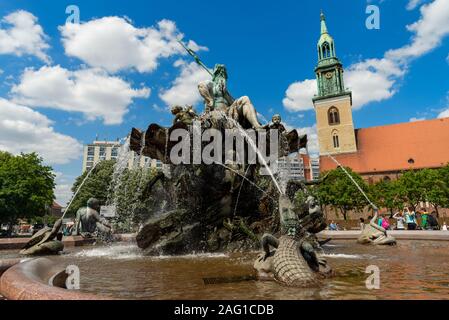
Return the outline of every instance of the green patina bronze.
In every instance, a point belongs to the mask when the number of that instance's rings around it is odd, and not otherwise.
[[[346,90],[344,85],[343,66],[336,55],[335,44],[333,37],[328,32],[325,16],[321,12],[321,35],[317,45],[318,55],[318,64],[315,70],[318,88],[318,95],[314,97],[314,101],[344,94],[348,94],[351,95],[351,92]]]

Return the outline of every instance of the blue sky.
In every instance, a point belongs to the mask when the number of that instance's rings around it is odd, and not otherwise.
[[[272,1],[225,1],[103,1],[3,0],[0,4],[0,140],[0,149],[15,153],[38,151],[57,173],[57,200],[64,203],[70,196],[69,188],[75,177],[81,173],[81,146],[94,140],[97,134],[102,141],[126,136],[132,127],[146,128],[152,121],[167,125],[172,121],[166,106],[175,103],[193,103],[200,112],[203,107],[195,88],[197,82],[207,77],[176,44],[175,38],[182,36],[185,42],[189,41],[208,66],[213,67],[215,63],[225,63],[228,69],[230,91],[235,96],[248,95],[261,115],[269,120],[273,113],[280,113],[287,124],[316,137],[315,120],[311,99],[315,91],[314,68],[317,62],[316,45],[320,30],[320,9],[326,14],[328,28],[336,43],[336,52],[346,69],[345,84],[354,91],[354,120],[356,127],[366,127],[448,116],[449,26],[449,0],[430,0]],[[380,29],[368,30],[365,25],[367,5],[377,5],[380,10]],[[66,24],[66,6],[76,4],[80,11],[80,25]]]

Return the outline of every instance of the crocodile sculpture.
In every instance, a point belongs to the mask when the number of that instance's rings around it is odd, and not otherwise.
[[[321,225],[323,217],[320,207],[314,196],[308,196],[304,203],[308,213],[300,217],[294,212],[292,203],[287,196],[280,196],[279,205],[281,229],[281,235],[278,239],[270,234],[265,234],[262,238],[262,245],[264,252],[259,255],[254,264],[254,268],[256,269],[260,280],[274,280],[283,285],[288,286],[300,287],[313,286],[318,284],[321,278],[331,275],[332,271],[324,258],[319,256],[316,251],[320,249],[320,245],[327,241],[319,242],[313,232],[316,231],[317,225]],[[270,250],[270,246],[276,248],[275,252]]]

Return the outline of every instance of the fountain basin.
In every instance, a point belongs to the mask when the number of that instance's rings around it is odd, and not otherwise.
[[[63,255],[29,261],[12,267],[1,278],[0,294],[10,299],[129,299],[152,300],[172,299],[191,300],[275,300],[366,299],[389,299],[396,300],[419,299],[449,299],[449,241],[417,240],[400,240],[396,246],[375,246],[359,245],[354,241],[334,240],[324,246],[325,257],[336,273],[334,277],[323,280],[317,288],[289,288],[272,281],[259,281],[251,280],[254,274],[253,263],[259,251],[228,253],[206,253],[177,256],[145,256],[135,244],[123,243],[108,247],[90,246],[67,249]],[[80,269],[81,283],[81,290],[76,292],[48,286],[47,282],[53,274],[61,271],[69,264],[77,265]],[[370,274],[365,273],[367,266],[375,265],[380,268],[380,290],[368,290],[364,283]],[[16,291],[9,295],[2,294],[5,290]],[[233,279],[243,279],[243,281],[227,281]],[[6,282],[8,287],[2,286]],[[51,271],[45,271],[44,267]]]
[[[1,262],[0,266],[10,267],[2,274],[0,281],[0,295],[9,300],[103,300],[107,298],[94,294],[67,290],[63,288],[65,269],[58,265],[53,261],[47,258],[39,258],[30,260],[20,263],[17,259]]]

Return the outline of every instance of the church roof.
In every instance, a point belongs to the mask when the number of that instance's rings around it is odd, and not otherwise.
[[[359,129],[356,130],[356,136],[358,152],[345,154],[333,155],[343,166],[350,167],[354,172],[361,173],[392,172],[412,169],[435,168],[444,166],[449,163],[449,118],[444,118],[440,119],[436,119]],[[320,169],[322,172],[331,170],[336,168],[336,163],[327,156],[320,156]]]

